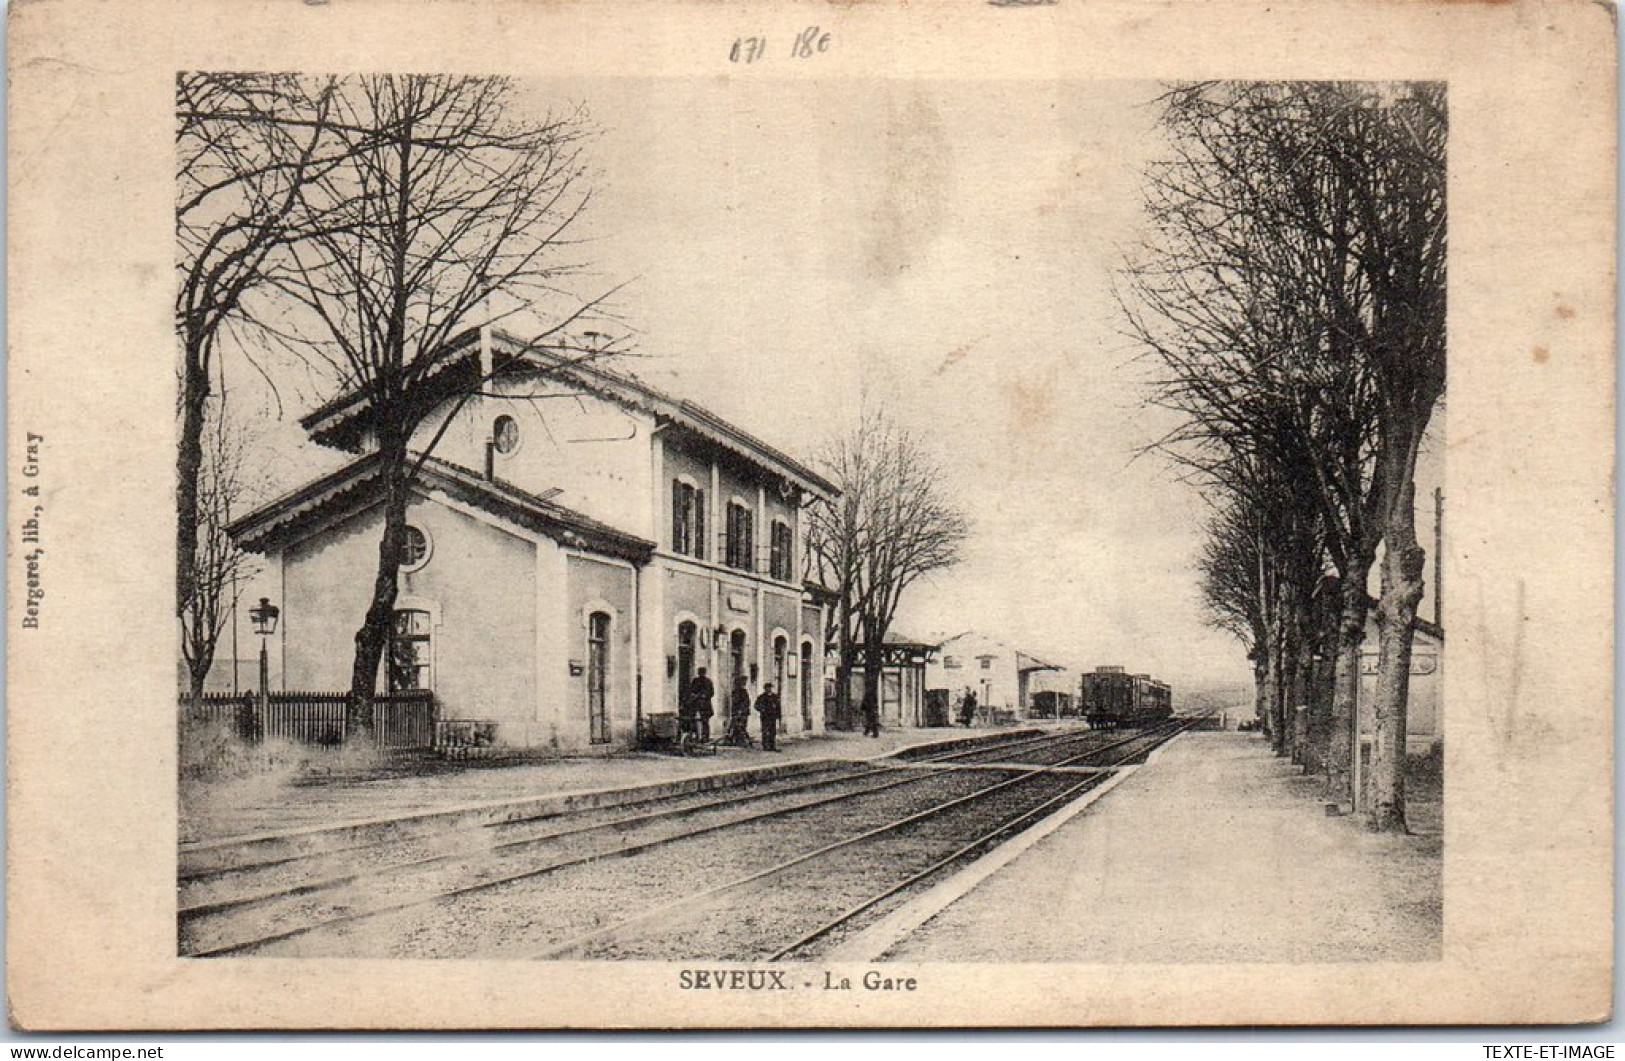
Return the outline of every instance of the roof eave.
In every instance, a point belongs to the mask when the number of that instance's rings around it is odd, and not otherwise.
[[[565,511],[549,511],[542,502],[504,490],[501,483],[487,483],[470,472],[442,462],[424,465],[412,487],[422,496],[439,489],[463,503],[472,504],[509,523],[540,534],[566,546],[584,548],[642,565],[652,557],[656,544]],[[307,519],[355,514],[378,503],[375,498],[351,499],[352,492],[364,489],[377,472],[376,455],[369,455],[263,506],[231,524],[226,531],[244,550],[265,554],[305,537],[302,526]]]
[[[611,372],[600,366],[585,363],[546,365],[537,349],[500,331],[492,331],[492,346],[510,357],[525,358],[611,400],[688,429],[758,465],[782,475],[816,497],[828,501],[840,496],[840,487],[775,448],[692,401],[672,397],[643,382]],[[327,403],[300,419],[300,424],[318,443],[353,452],[363,427],[356,421],[363,415],[369,395],[367,388],[358,388]],[[419,386],[430,384],[477,351],[478,331],[468,331],[448,342],[437,368],[419,381]]]

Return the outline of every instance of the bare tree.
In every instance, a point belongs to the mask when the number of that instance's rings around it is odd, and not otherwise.
[[[1203,577],[1201,587],[1212,624],[1236,634],[1248,648],[1258,687],[1259,717],[1264,721],[1274,749],[1307,766],[1316,766],[1314,750],[1299,743],[1292,710],[1312,703],[1311,689],[1324,631],[1317,622],[1316,600],[1327,564],[1322,525],[1312,500],[1304,496],[1302,478],[1255,456],[1250,459],[1219,460],[1200,466],[1201,482],[1217,507],[1198,566]]]
[[[331,82],[309,83],[288,75],[201,72],[180,74],[177,79],[176,325],[181,354],[177,464],[177,609],[183,613],[191,606],[195,574],[202,569],[196,552],[209,546],[200,540],[200,482],[204,460],[204,432],[218,343],[231,325],[254,325],[247,297],[266,281],[278,254],[321,222],[309,215],[306,191],[341,162],[346,148],[332,136]]]
[[[1349,800],[1359,657],[1369,605],[1368,582],[1380,545],[1385,559],[1378,745],[1403,746],[1405,677],[1423,556],[1413,534],[1415,451],[1444,382],[1444,115],[1442,89],[1438,85],[1264,84],[1223,83],[1183,86],[1165,96],[1163,122],[1174,154],[1152,174],[1150,211],[1162,242],[1133,269],[1134,329],[1170,370],[1163,398],[1190,415],[1178,441],[1235,452],[1254,448],[1305,487],[1317,508],[1342,598],[1327,756],[1330,795]],[[1402,760],[1379,750],[1374,825],[1403,829]]]
[[[364,395],[368,434],[380,462],[384,519],[371,600],[355,638],[351,691],[364,722],[391,629],[405,540],[405,516],[410,487],[441,434],[410,450],[414,434],[435,406],[421,399],[421,387],[454,341],[474,327],[545,314],[547,306],[568,298],[563,283],[578,270],[571,231],[590,199],[581,149],[589,131],[581,113],[534,119],[519,114],[511,84],[503,78],[383,75],[344,79],[333,94],[336,134],[346,145],[344,164],[319,180],[327,226],[289,249],[290,276],[279,285],[317,321],[310,354],[325,363],[342,391]],[[582,360],[611,356],[615,343],[574,348],[564,336],[573,323],[602,311],[606,297],[574,301],[536,329],[529,343]],[[440,431],[488,380],[489,370],[462,390]]]
[[[1164,367],[1155,400],[1182,414],[1182,424],[1160,443],[1204,487],[1303,522],[1288,538],[1322,544],[1343,585],[1362,589],[1347,596],[1330,717],[1314,728],[1331,746],[1317,757],[1327,768],[1330,787],[1345,779],[1350,742],[1338,739],[1351,725],[1367,601],[1363,589],[1378,543],[1370,521],[1376,400],[1366,377],[1330,349],[1336,334],[1325,323],[1326,296],[1313,279],[1337,273],[1337,251],[1296,233],[1273,209],[1279,185],[1269,167],[1287,152],[1251,129],[1258,116],[1204,93],[1221,90],[1204,86],[1172,92],[1164,100],[1174,156],[1153,171],[1148,208],[1159,239],[1132,265],[1125,306],[1133,332]],[[1281,624],[1298,628],[1304,587],[1319,577],[1319,555],[1286,558],[1276,541],[1260,552],[1295,572],[1286,598],[1267,597],[1287,607],[1266,617],[1272,733],[1278,751],[1289,751],[1282,699],[1308,670],[1303,638],[1283,638]]]
[[[1410,85],[1383,100],[1378,117],[1361,124],[1344,165],[1362,175],[1370,174],[1360,203],[1372,245],[1363,262],[1373,294],[1373,310],[1366,335],[1365,356],[1383,399],[1380,423],[1380,480],[1386,489],[1380,514],[1384,546],[1379,607],[1379,665],[1376,691],[1370,823],[1377,830],[1406,832],[1404,785],[1410,664],[1417,609],[1423,594],[1426,555],[1415,534],[1415,472],[1418,455],[1434,409],[1446,387],[1447,117],[1442,84]]]
[[[1275,743],[1282,726],[1277,703],[1270,696],[1272,681],[1270,642],[1271,597],[1265,575],[1268,561],[1259,550],[1260,541],[1249,525],[1247,510],[1233,504],[1217,513],[1209,522],[1207,537],[1198,563],[1202,601],[1209,625],[1234,635],[1245,646],[1254,674],[1256,714]]]
[[[199,703],[217,654],[220,635],[233,614],[244,585],[255,575],[250,557],[237,548],[226,530],[235,512],[239,515],[254,486],[245,460],[247,448],[241,435],[225,414],[223,393],[205,421],[202,441],[203,459],[197,492],[198,518],[196,547],[193,553],[192,592],[181,612],[182,651],[188,670],[192,703]]]
[[[850,678],[861,663],[864,680],[862,709],[867,716],[877,713],[885,653],[884,641],[905,591],[923,577],[957,564],[970,527],[965,517],[943,494],[940,468],[915,438],[886,416],[865,410],[858,429],[831,445],[826,459],[841,494],[838,500],[811,509],[809,555],[815,577],[838,594],[833,617],[832,643],[838,644],[837,683],[837,723],[850,726]]]

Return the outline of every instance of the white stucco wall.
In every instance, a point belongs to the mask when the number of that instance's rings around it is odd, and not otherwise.
[[[967,686],[976,693],[979,707],[1016,711],[1019,687],[1015,651],[990,638],[974,633],[967,633],[946,642],[927,665],[926,689],[949,689],[951,702],[957,703]],[[951,659],[959,661],[959,668],[951,668],[946,665]],[[990,657],[989,666],[984,668],[981,661],[982,657]]]
[[[555,605],[563,611],[558,628],[562,635],[555,654],[541,659],[543,669],[552,668],[563,681],[540,705],[543,720],[561,747],[576,749],[623,747],[635,742],[635,696],[638,667],[635,636],[637,616],[633,566],[628,563],[567,552],[564,557],[565,593],[559,594]],[[588,636],[589,616],[596,611],[610,615],[610,638],[606,695],[609,719],[609,741],[594,746],[590,738],[587,686]]]
[[[432,616],[433,687],[444,717],[498,721],[500,734],[522,732],[534,711],[536,688],[529,647],[535,641],[535,544],[433,500],[417,499],[408,508],[408,523],[424,530],[432,543],[429,559],[419,570],[402,572],[397,607],[426,609]],[[329,527],[286,551],[282,567],[281,688],[339,692],[348,689],[355,633],[370,600],[382,519],[380,506]]]
[[[558,489],[553,501],[640,537],[654,538],[657,531],[652,510],[650,443],[653,419],[616,404],[554,383],[499,381],[491,390],[511,397],[472,399],[463,407],[434,450],[434,456],[482,474],[485,466],[485,444],[499,415],[513,416],[519,427],[519,446],[513,453],[494,456],[495,476],[535,495]],[[449,412],[449,405],[424,423],[413,437],[413,447],[426,446]]]

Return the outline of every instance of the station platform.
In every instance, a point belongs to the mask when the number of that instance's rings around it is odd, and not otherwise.
[[[631,752],[591,757],[481,762],[418,761],[324,774],[307,768],[182,787],[178,836],[183,849],[253,837],[298,834],[417,818],[428,819],[459,815],[480,819],[518,808],[530,813],[609,805],[636,790],[651,798],[724,787],[819,769],[818,763],[829,760],[857,761],[887,756],[912,748],[968,740],[997,740],[1047,725],[1041,723],[1030,727],[885,729],[877,739],[842,731],[804,738],[781,738],[779,753],[721,746],[714,754],[691,756]]]
[[[1442,943],[1441,835],[1393,836],[1368,832],[1361,817],[1327,817],[1319,778],[1304,778],[1293,765],[1272,755],[1261,735],[1194,731],[1171,742],[1108,793],[990,873],[964,870],[957,898],[951,881],[894,915],[889,931],[856,941],[840,960],[1126,963],[1430,961],[1440,958]],[[1423,795],[1415,809],[1420,822],[1437,824],[1440,809]]]

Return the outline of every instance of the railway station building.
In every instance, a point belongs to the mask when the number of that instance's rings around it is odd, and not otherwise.
[[[417,451],[434,445],[412,487],[394,630],[379,688],[432,692],[442,721],[481,725],[496,747],[580,752],[628,747],[660,716],[675,716],[680,691],[701,666],[710,671],[721,705],[737,674],[754,696],[768,680],[781,692],[784,731],[792,735],[823,730],[824,596],[801,579],[806,504],[837,495],[834,484],[796,460],[703,408],[598,365],[563,362],[487,328],[453,340],[410,397],[430,408],[410,442]],[[307,415],[301,424],[315,442],[354,455],[349,464],[238,519],[230,529],[240,546],[265,557],[264,594],[278,602],[282,618],[269,644],[273,689],[347,690],[355,635],[371,596],[382,524],[381,476],[367,417],[370,394],[357,390]]]
[[[957,706],[966,690],[976,693],[979,711],[987,722],[1024,720],[1032,717],[1032,678],[1039,673],[1064,669],[978,632],[968,631],[943,641],[927,666],[927,690],[945,690],[949,702]]]

